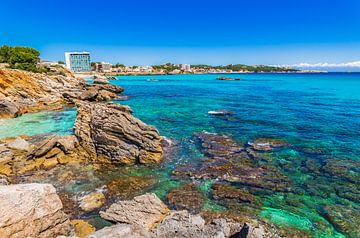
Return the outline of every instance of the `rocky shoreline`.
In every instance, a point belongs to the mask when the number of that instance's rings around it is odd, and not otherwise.
[[[49,76],[8,69],[0,71],[0,114],[2,118],[12,118],[25,113],[69,105],[77,106],[77,114],[72,134],[63,136],[55,135],[25,136],[0,139],[0,237],[61,237],[65,238],[129,237],[247,237],[251,238],[280,237],[312,237],[308,230],[287,230],[266,222],[258,216],[263,205],[260,197],[273,194],[300,193],[289,177],[274,166],[264,162],[268,153],[292,147],[286,142],[278,139],[260,138],[242,144],[228,136],[205,132],[195,133],[193,139],[203,158],[195,163],[177,164],[168,176],[182,182],[168,189],[164,195],[151,190],[157,181],[152,174],[135,171],[122,174],[131,168],[160,168],[177,144],[162,136],[156,128],[146,124],[134,116],[130,107],[111,103],[112,99],[119,97],[124,89],[107,83],[103,78],[96,78],[93,84],[68,76]],[[333,176],[343,178],[347,167],[328,161],[322,165],[307,163],[303,167],[316,173],[321,170]],[[354,227],[349,223],[344,223],[332,206],[325,206],[324,217],[345,234],[353,234]],[[345,195],[355,199],[355,188],[347,188],[350,192]],[[350,175],[345,179],[357,182],[359,178]],[[346,216],[357,217],[357,214],[346,211]],[[95,221],[90,219],[102,220],[99,226]],[[224,116],[232,113],[220,111]],[[70,187],[77,193],[69,193]],[[100,180],[112,176],[111,180]],[[50,98],[49,104],[42,103]],[[16,105],[17,111],[13,109],[12,104]],[[91,183],[95,185],[83,189]]]

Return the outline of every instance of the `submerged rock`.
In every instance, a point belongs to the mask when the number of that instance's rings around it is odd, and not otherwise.
[[[123,223],[135,225],[139,225],[143,227],[148,230],[153,229],[156,225],[162,221],[169,211],[166,205],[154,194],[146,194],[134,198],[133,200],[120,201],[111,205],[105,212],[101,211],[100,216],[104,219],[119,223]]]
[[[127,177],[121,177],[114,180],[113,180],[107,184],[106,183],[107,196],[123,199],[128,199],[140,194],[142,194],[144,190],[151,188],[156,182],[156,181],[153,177],[149,176],[131,176]]]
[[[118,224],[108,227],[106,227],[91,234],[86,237],[87,238],[152,238],[151,234],[143,228],[139,226],[135,225],[123,224]]]
[[[71,220],[71,224],[73,225],[75,230],[75,234],[77,238],[84,238],[91,234],[95,231],[95,227],[94,227],[87,222],[83,220]]]
[[[132,111],[129,107],[115,104],[92,104],[83,102],[78,104],[78,112],[74,128],[77,137],[80,143],[90,154],[104,157],[114,163],[123,164],[136,164],[134,163],[147,164],[156,163],[160,162],[163,156],[163,149],[160,144],[162,139],[155,127],[147,125],[132,115]]]
[[[323,214],[328,221],[339,231],[351,238],[356,238],[360,237],[360,210],[359,212],[360,207],[355,206],[357,207],[338,205],[334,205],[330,204],[323,207]]]
[[[88,194],[80,198],[80,202],[79,206],[83,211],[88,212],[89,212],[101,207],[105,202],[106,200],[104,194],[101,192],[94,192],[89,194]]]
[[[200,212],[205,200],[204,196],[197,188],[194,184],[190,183],[183,186],[179,188],[171,190],[167,195],[166,198],[171,207],[173,207],[177,210],[181,210],[185,209],[191,212]]]
[[[34,237],[45,238],[56,237],[60,235],[69,235],[72,229],[69,219],[62,210],[62,203],[53,186],[49,184],[21,184],[17,185],[0,186],[0,237]]]
[[[211,188],[212,195],[214,199],[226,204],[227,203],[256,203],[257,201],[256,197],[252,195],[252,194],[245,190],[234,187],[230,185],[225,184],[215,183]]]

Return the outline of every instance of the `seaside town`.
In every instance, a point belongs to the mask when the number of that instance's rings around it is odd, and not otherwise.
[[[180,64],[165,63],[161,65],[143,66],[128,66],[119,63],[115,64],[112,64],[108,62],[91,62],[90,52],[65,52],[65,62],[61,61],[49,61],[41,60],[39,65],[48,66],[64,66],[69,70],[78,75],[104,75],[108,76],[125,75],[157,75],[180,74],[212,74],[259,73],[270,73],[268,72],[277,73],[317,73],[324,72],[326,71],[312,70],[298,70],[290,68],[286,68],[260,65],[251,66],[240,64],[221,66],[200,65]]]

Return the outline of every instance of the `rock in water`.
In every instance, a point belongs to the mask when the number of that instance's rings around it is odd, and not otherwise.
[[[115,163],[122,164],[134,164],[139,163],[144,164],[159,163],[163,156],[163,149],[161,145],[162,138],[159,134],[155,127],[147,125],[132,115],[132,111],[129,107],[116,104],[105,104],[78,102],[78,112],[74,128],[77,137],[81,145],[91,154],[97,156],[102,156],[110,160]]]
[[[150,233],[145,230],[141,227],[133,225],[125,224],[118,224],[108,227],[104,228],[91,234],[91,235],[87,236],[87,238],[151,238],[151,237]]]
[[[100,212],[100,216],[104,219],[120,223],[132,224],[141,226],[148,230],[150,230],[163,220],[169,211],[166,205],[154,194],[144,194],[136,197],[132,200],[124,201],[120,201],[117,203],[111,205],[109,209],[104,212]]]
[[[60,199],[56,192],[55,188],[50,184],[20,184],[18,185],[14,185],[0,186],[0,237],[30,237],[47,238],[56,237],[60,235],[69,235],[72,229],[69,219],[62,210],[63,207]]]
[[[25,140],[19,137],[17,138],[15,138],[17,139],[13,141],[8,144],[7,147],[9,147],[11,149],[17,150],[28,151],[30,148],[30,143]]]

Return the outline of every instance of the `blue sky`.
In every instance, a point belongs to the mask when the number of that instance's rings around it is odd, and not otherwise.
[[[0,29],[0,44],[32,46],[40,50],[43,58],[51,60],[62,60],[64,51],[91,51],[93,61],[105,61],[144,65],[168,62],[189,63],[226,64],[230,63],[265,64],[332,63],[342,63],[360,61],[360,0],[327,1],[323,0],[233,0],[211,1],[195,0],[167,1],[157,0],[95,1],[73,0],[53,1],[43,0],[31,1],[1,0]]]

